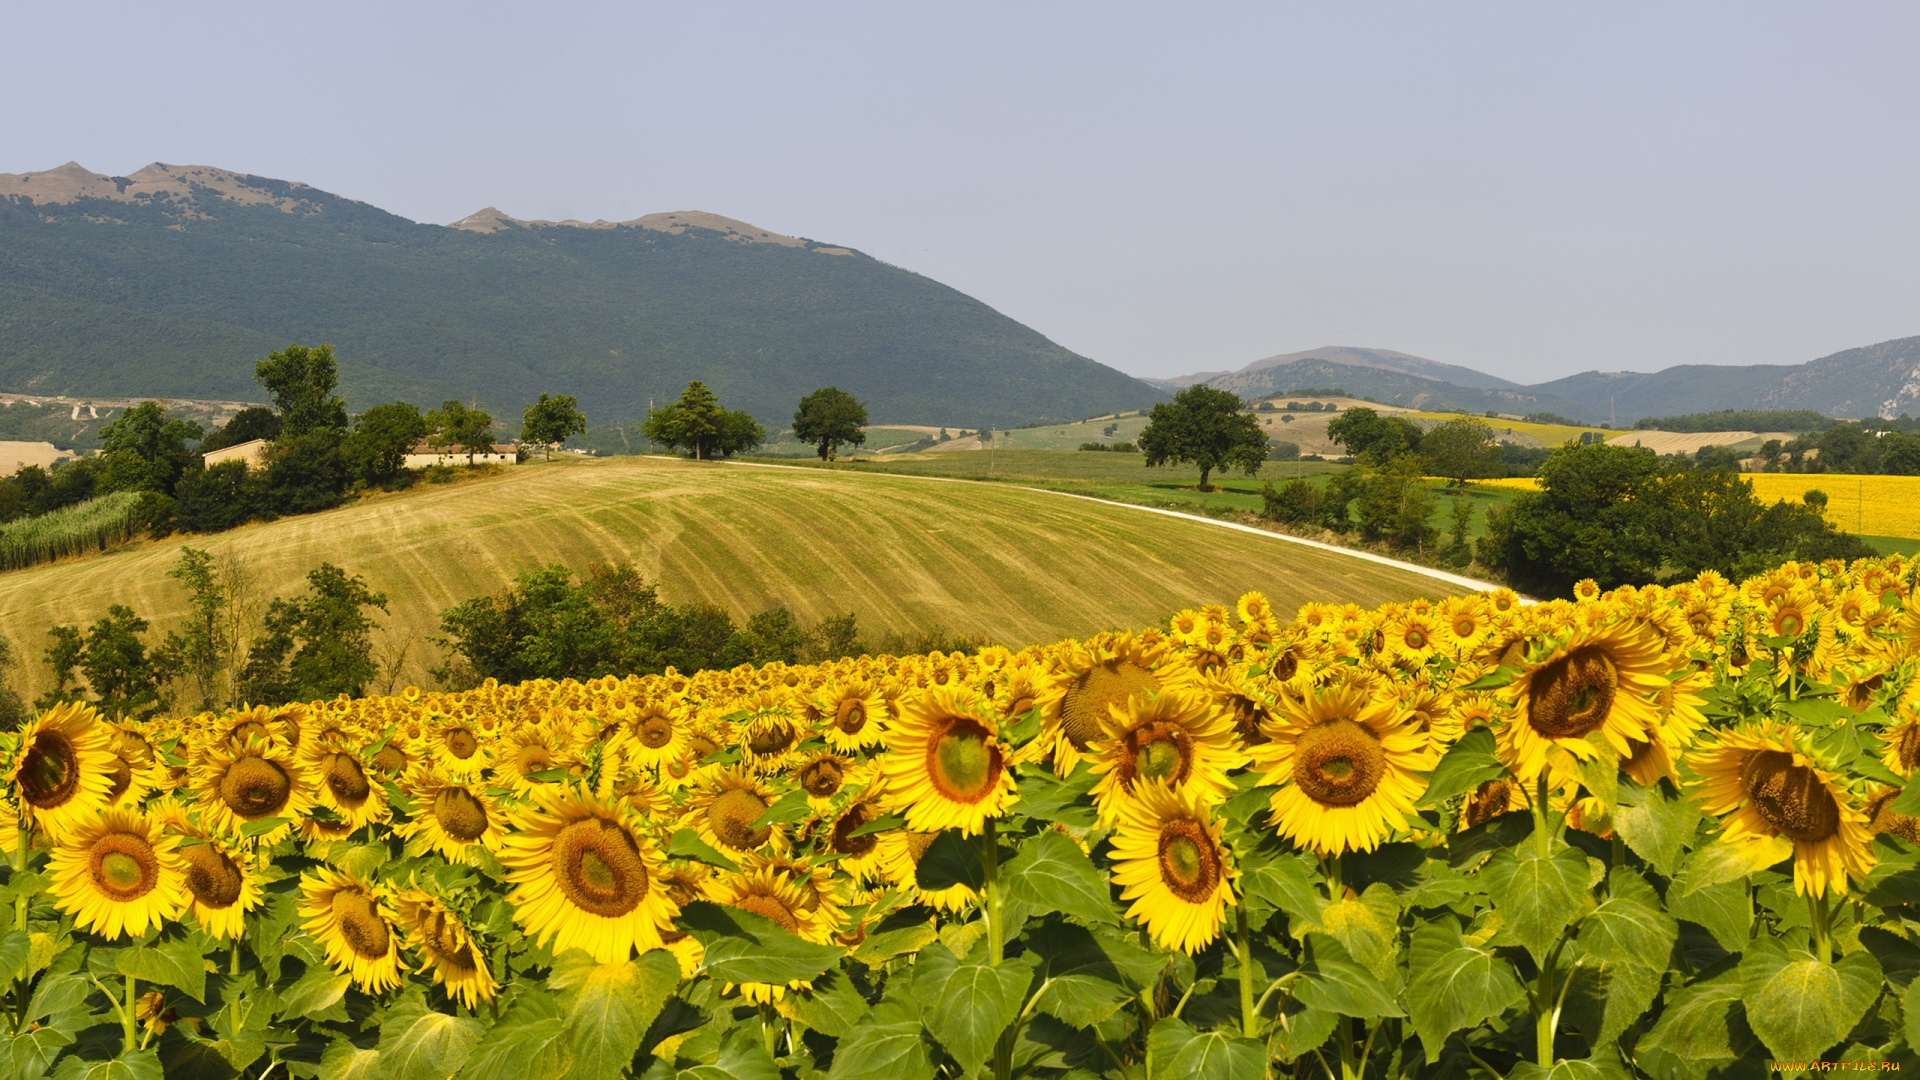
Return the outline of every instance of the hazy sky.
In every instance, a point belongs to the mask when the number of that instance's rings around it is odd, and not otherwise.
[[[653,211],[705,209],[785,232],[846,244],[965,290],[1075,350],[1139,375],[1237,367],[1266,355],[1338,343],[1393,348],[1531,383],[1590,368],[1649,370],[1677,363],[1794,362],[1920,330],[1920,6],[1909,4],[981,4],[300,4],[109,3],[0,5],[0,76],[14,105],[0,115],[0,172],[42,170],[74,158],[98,172],[128,173],[152,160],[212,165],[308,183],[423,221],[447,223],[489,204],[520,217],[630,218]]]

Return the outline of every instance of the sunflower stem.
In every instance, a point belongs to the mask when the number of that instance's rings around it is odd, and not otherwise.
[[[1550,791],[1548,775],[1544,769],[1537,779],[1535,797],[1531,808],[1534,821],[1534,829],[1537,855],[1541,858],[1547,858],[1551,853],[1552,830],[1549,825],[1548,816],[1549,795]]]
[[[999,881],[996,823],[992,818],[985,822],[979,853],[983,868],[984,888],[983,913],[987,923],[988,950],[988,964],[996,967],[1002,962],[1005,940],[1002,892]]]
[[[230,985],[227,992],[234,995],[229,1004],[230,1022],[233,1029],[236,1033],[241,1029],[240,998],[237,992],[237,984],[241,969],[240,940],[236,937],[231,946],[229,962]]]
[[[769,1058],[778,1058],[778,1033],[775,1021],[776,1013],[770,1001],[759,1005],[763,1044]]]
[[[136,977],[128,973],[125,977],[125,1005],[121,1012],[124,1041],[124,1052],[130,1053],[138,1049]]]
[[[17,817],[17,841],[15,849],[11,854],[13,875],[17,876],[25,873],[28,867],[31,843],[31,819],[23,810]],[[15,900],[14,929],[26,931],[30,905],[30,891],[22,890]]]
[[[1257,1014],[1254,1003],[1249,924],[1244,903],[1235,907],[1236,929],[1236,957],[1239,967],[1239,988],[1243,1035],[1249,1038],[1257,1038],[1258,1029]]]
[[[1808,899],[1811,921],[1813,951],[1816,958],[1823,964],[1831,963],[1831,938],[1830,915],[1826,895],[1823,891],[1817,894],[1810,893]]]

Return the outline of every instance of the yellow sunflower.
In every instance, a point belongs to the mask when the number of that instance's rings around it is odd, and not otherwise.
[[[195,781],[202,820],[216,831],[239,836],[246,825],[277,818],[284,822],[255,838],[261,843],[272,845],[291,830],[293,821],[309,813],[314,797],[313,776],[286,742],[250,733],[237,741],[208,747]]]
[[[827,685],[815,698],[815,705],[823,715],[825,737],[829,745],[840,753],[849,754],[880,744],[882,726],[887,714],[887,700],[874,683],[863,678],[851,678]]]
[[[1897,725],[1879,734],[1887,748],[1881,759],[1887,768],[1904,778],[1911,778],[1920,763],[1920,710],[1904,706],[1898,714]]]
[[[486,790],[470,780],[449,777],[435,765],[423,762],[410,771],[403,786],[416,808],[410,821],[394,826],[394,833],[408,841],[409,855],[430,848],[453,862],[473,865],[481,848],[498,853],[504,838],[506,818]]]
[[[377,893],[368,885],[346,873],[322,866],[302,878],[299,908],[304,931],[322,945],[328,965],[338,972],[348,974],[364,992],[376,994],[401,986],[402,968],[390,915]]]
[[[870,786],[842,809],[818,819],[816,834],[825,852],[838,857],[834,865],[842,873],[855,880],[869,879],[879,876],[881,837],[873,833],[857,836],[853,834],[885,816],[882,791],[878,787]]]
[[[814,812],[822,812],[830,808],[850,785],[857,789],[865,784],[867,769],[831,751],[803,755],[798,758],[791,771],[793,782],[806,792],[809,806]]]
[[[438,899],[419,889],[410,887],[396,891],[391,901],[396,923],[406,936],[408,945],[419,952],[424,963],[423,969],[430,969],[435,982],[445,987],[448,994],[470,1010],[495,999],[498,987],[472,934],[457,915]]]
[[[1084,643],[1067,643],[1059,673],[1062,677],[1054,692],[1058,702],[1049,701],[1049,713],[1058,717],[1049,729],[1056,774],[1069,775],[1091,742],[1100,737],[1110,707],[1138,695],[1159,690],[1164,683],[1154,670],[1166,660],[1166,645],[1123,634],[1098,636]]]
[[[59,910],[75,915],[76,925],[111,940],[124,936],[136,937],[178,918],[189,902],[185,865],[178,850],[178,838],[166,834],[160,822],[127,808],[107,808],[60,834],[51,854],[49,889]]]
[[[1846,895],[1851,880],[1863,879],[1875,864],[1867,818],[1836,781],[1837,774],[1824,769],[1799,746],[1796,731],[1768,721],[1746,730],[1723,731],[1716,740],[1688,754],[1687,765],[1700,779],[1693,795],[1707,813],[1722,817],[1723,837],[1747,849],[1757,867],[1793,857],[1796,894]]]
[[[695,792],[684,804],[682,822],[695,829],[703,841],[723,851],[743,853],[769,847],[777,850],[785,848],[788,828],[783,824],[756,824],[779,797],[774,789],[738,766],[711,770],[696,783]]]
[[[1437,620],[1433,615],[1406,608],[1384,622],[1380,629],[1385,650],[1398,663],[1413,667],[1421,665],[1438,652],[1442,644],[1441,631]]]
[[[1232,786],[1227,774],[1245,764],[1246,757],[1237,744],[1233,716],[1204,694],[1172,686],[1153,694],[1133,697],[1112,707],[1101,737],[1087,746],[1093,772],[1099,777],[1091,791],[1103,827],[1116,821],[1122,803],[1137,796],[1142,787],[1167,786],[1194,800],[1211,806],[1221,801]]]
[[[1509,812],[1526,811],[1530,806],[1530,796],[1521,784],[1509,775],[1483,782],[1467,795],[1461,807],[1457,825],[1459,831],[1468,830]]]
[[[1158,946],[1194,954],[1216,938],[1238,874],[1221,839],[1220,823],[1212,817],[1204,803],[1163,787],[1147,787],[1121,807],[1119,824],[1111,839],[1114,882],[1121,887],[1121,900],[1131,902],[1126,915],[1143,924]]]
[[[338,816],[341,834],[349,834],[371,823],[385,821],[390,817],[385,789],[375,781],[357,755],[345,749],[329,749],[319,754],[315,766],[317,802]]]
[[[641,952],[662,946],[662,930],[669,930],[679,907],[653,880],[660,866],[654,843],[637,829],[625,810],[574,791],[541,789],[533,794],[533,804],[517,812],[500,857],[513,888],[508,900],[523,931],[556,953],[579,947],[603,964],[626,960],[637,947]]]
[[[1411,715],[1392,699],[1375,698],[1356,685],[1338,685],[1302,699],[1284,699],[1269,741],[1251,749],[1254,767],[1262,772],[1261,783],[1275,788],[1269,803],[1273,822],[1281,835],[1320,854],[1335,855],[1350,850],[1371,851],[1405,823],[1427,781],[1419,774],[1432,768],[1436,759],[1431,738],[1414,727]]]
[[[508,789],[513,795],[523,797],[534,788],[550,781],[535,779],[534,775],[557,769],[567,771],[574,763],[564,748],[565,739],[539,725],[519,725],[496,743],[491,778],[495,786]]]
[[[463,775],[485,771],[492,766],[492,756],[480,725],[463,718],[445,718],[432,728],[428,736],[428,747],[435,761],[450,775]]]
[[[739,872],[722,874],[710,888],[716,902],[764,917],[790,933],[819,944],[832,942],[833,925],[806,907],[806,896],[802,887],[768,865]],[[724,984],[722,994],[737,990],[744,999],[755,1004],[765,1004],[782,1000],[789,989],[802,990],[810,985],[806,980],[795,980],[784,985],[762,983]]]
[[[1547,766],[1549,751],[1559,750],[1588,761],[1600,753],[1588,737],[1598,733],[1622,758],[1632,756],[1632,741],[1645,742],[1659,718],[1654,699],[1668,684],[1671,667],[1656,635],[1626,623],[1576,629],[1537,660],[1531,660],[1504,693],[1516,704],[1516,717],[1501,729],[1503,758],[1518,777],[1530,785]]]
[[[970,836],[981,831],[988,819],[997,817],[1016,801],[1010,751],[998,739],[998,720],[990,703],[973,691],[958,687],[930,689],[900,703],[900,716],[886,729],[887,752],[877,761],[896,806],[902,808],[910,828],[932,833],[951,828]]]
[[[7,784],[35,826],[57,840],[73,828],[92,819],[106,805],[116,759],[112,749],[110,731],[92,706],[63,702],[34,717],[19,733],[19,748],[6,775]]]
[[[657,768],[680,757],[685,752],[690,734],[690,718],[677,703],[662,699],[643,702],[633,707],[631,714],[621,718],[614,741],[624,752],[628,761],[636,767]]]

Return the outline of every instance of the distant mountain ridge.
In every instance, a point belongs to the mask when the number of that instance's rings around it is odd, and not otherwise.
[[[45,172],[0,175],[0,391],[229,399],[255,397],[253,362],[290,341],[334,343],[351,408],[402,398],[425,404],[472,397],[506,417],[542,392],[575,394],[594,423],[631,421],[697,378],[773,427],[783,425],[801,395],[831,383],[862,397],[875,419],[903,423],[999,425],[1065,420],[1149,406],[1166,395],[1149,385],[1075,353],[952,288],[847,248],[783,234],[705,211],[676,211],[619,222],[523,221],[490,206],[449,226],[420,224],[311,186],[208,166],[152,164],[128,176],[104,176],[73,162]]]
[[[1837,418],[1892,417],[1920,406],[1920,335],[1842,351],[1798,365],[1682,365],[1651,373],[1590,371],[1534,385],[1521,385],[1467,368],[1386,350],[1335,346],[1265,358],[1232,372],[1205,372],[1176,379],[1152,381],[1166,390],[1201,382],[1250,397],[1287,393],[1297,389],[1341,387],[1353,394],[1407,407],[1505,413],[1554,412],[1582,422],[1630,424],[1640,418],[1732,409],[1812,409]]]

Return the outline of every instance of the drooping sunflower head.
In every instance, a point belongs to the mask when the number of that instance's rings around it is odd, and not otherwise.
[[[786,825],[759,823],[778,797],[774,789],[757,777],[736,766],[723,769],[711,769],[697,784],[683,811],[684,823],[694,828],[704,841],[724,851],[743,853],[765,847],[784,848],[787,837]]]
[[[439,766],[449,774],[458,775],[483,772],[492,765],[492,755],[487,744],[486,734],[478,723],[465,717],[456,716],[444,718],[432,727],[427,735],[428,748]]]
[[[580,947],[602,964],[626,960],[636,947],[642,951],[662,946],[661,932],[668,929],[679,908],[654,880],[661,864],[653,843],[622,808],[570,789],[535,791],[532,804],[513,815],[513,826],[499,856],[514,887],[509,899],[522,930],[557,953]]]
[[[809,888],[779,867],[763,863],[746,867],[740,872],[721,873],[710,888],[716,902],[756,914],[768,919],[789,933],[820,943],[830,941],[834,928],[833,923],[822,915],[818,902],[810,903]]]
[[[355,752],[347,749],[329,749],[319,754],[314,768],[317,780],[315,787],[319,803],[333,812],[339,819],[340,828],[349,834],[373,822],[386,820],[389,814],[385,789]]]
[[[305,931],[323,946],[327,962],[337,972],[348,975],[365,992],[378,994],[398,987],[402,982],[399,951],[389,910],[372,886],[349,874],[322,865],[301,879],[300,913]]]
[[[821,818],[817,842],[825,854],[837,857],[836,866],[842,872],[856,878],[868,877],[877,872],[880,837],[872,832],[854,835],[885,816],[883,791],[870,786],[840,810]]]
[[[1768,722],[1746,729],[1722,731],[1716,739],[1688,754],[1688,765],[1700,779],[1694,796],[1706,813],[1721,816],[1725,839],[1754,851],[1758,864],[1793,856],[1796,893],[1845,895],[1851,881],[1864,878],[1874,864],[1867,819],[1837,780],[1837,774],[1822,767],[1800,743],[1800,735],[1791,728]]]
[[[1130,902],[1128,917],[1142,923],[1159,946],[1192,954],[1208,945],[1218,934],[1238,873],[1221,838],[1221,826],[1201,799],[1183,797],[1168,787],[1144,789],[1140,798],[1126,803],[1111,841],[1114,881],[1122,887],[1121,900]]]
[[[1237,743],[1232,715],[1205,692],[1174,686],[1112,706],[1101,738],[1088,746],[1093,772],[1100,777],[1091,792],[1104,824],[1117,820],[1120,803],[1135,796],[1143,786],[1167,786],[1210,803],[1221,801],[1232,786],[1227,773],[1240,767],[1247,760]]]
[[[237,744],[209,746],[194,781],[203,821],[216,831],[239,836],[244,826],[273,818],[285,819],[286,823],[257,837],[261,843],[272,844],[292,829],[292,822],[310,811],[314,797],[314,778],[289,745],[280,740],[248,735]]]
[[[506,817],[488,790],[470,778],[449,776],[432,763],[423,763],[412,768],[402,786],[415,807],[411,821],[395,826],[395,833],[409,840],[408,851],[434,850],[451,861],[471,865],[478,857],[478,848],[498,852],[504,835]]]
[[[1904,707],[1898,714],[1898,722],[1892,727],[1882,732],[1881,737],[1887,748],[1881,759],[1889,769],[1903,777],[1910,778],[1920,766],[1920,710]]]
[[[395,922],[406,937],[408,945],[419,953],[425,970],[431,971],[434,981],[446,988],[447,993],[471,1010],[495,998],[498,986],[474,937],[458,915],[439,899],[417,888],[410,887],[396,891],[392,899]]]
[[[124,935],[137,937],[180,916],[188,902],[184,865],[178,849],[179,838],[167,835],[160,822],[127,808],[107,808],[61,834],[55,844],[50,863],[51,892],[59,910],[75,915],[76,925],[112,941]]]
[[[1459,832],[1471,829],[1505,813],[1528,810],[1527,795],[1519,783],[1510,776],[1503,776],[1482,783],[1466,796],[1460,808],[1457,825]]]
[[[805,734],[805,728],[801,720],[786,707],[784,701],[770,702],[763,705],[744,721],[739,744],[752,768],[757,772],[770,773],[782,769],[797,750]],[[774,695],[764,695],[771,700]]]
[[[933,832],[955,827],[970,836],[980,831],[988,819],[999,816],[1015,799],[1011,752],[999,739],[998,721],[991,703],[964,686],[930,689],[900,703],[900,716],[886,729],[887,752],[877,760],[895,805],[903,810],[911,828]]]
[[[192,910],[201,927],[209,936],[219,939],[238,939],[244,931],[246,915],[263,903],[264,895],[254,856],[216,837],[202,836],[179,849],[186,867],[185,881],[192,898]]]
[[[1901,792],[1900,788],[1882,787],[1869,796],[1864,812],[1869,822],[1869,831],[1875,835],[1890,834],[1898,836],[1909,843],[1920,844],[1920,818],[1895,812],[1891,805]]]
[[[63,702],[39,714],[21,730],[19,745],[6,776],[11,794],[35,825],[57,839],[94,816],[107,804],[116,758],[112,751],[109,730],[90,705]]]
[[[1502,729],[1503,747],[1509,767],[1526,783],[1531,783],[1547,765],[1549,750],[1563,751],[1585,761],[1599,754],[1588,736],[1599,735],[1623,758],[1631,755],[1631,741],[1648,741],[1649,731],[1659,720],[1653,698],[1667,686],[1674,664],[1668,660],[1658,636],[1630,621],[1575,629],[1531,660],[1505,692],[1516,705],[1515,721]]]
[[[1277,724],[1269,733],[1269,741],[1250,749],[1254,764],[1262,772],[1261,783],[1276,788],[1269,800],[1273,823],[1285,838],[1316,852],[1333,856],[1349,850],[1372,850],[1404,825],[1425,785],[1423,774],[1437,759],[1432,738],[1415,727],[1410,715],[1396,699],[1375,697],[1353,684],[1339,684],[1304,699],[1283,699]]]
[[[818,811],[832,806],[850,786],[857,789],[866,782],[866,770],[862,766],[838,754],[829,751],[804,754],[797,758],[791,772],[793,782],[806,792],[809,804]]]

